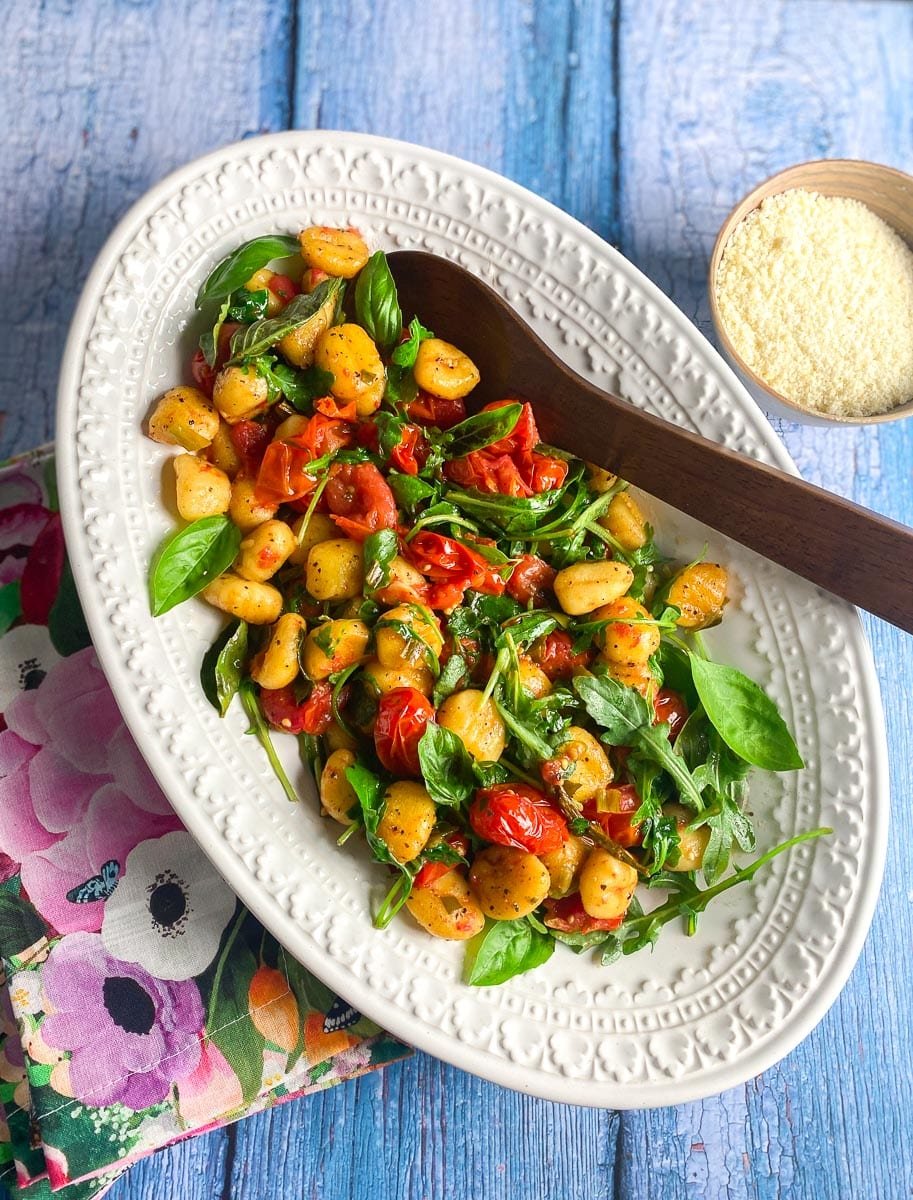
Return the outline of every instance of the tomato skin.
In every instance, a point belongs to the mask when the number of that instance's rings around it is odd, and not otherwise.
[[[421,771],[418,755],[418,745],[427,725],[434,717],[434,707],[426,697],[416,689],[408,687],[394,689],[382,695],[379,701],[374,729],[375,748],[382,764],[391,772],[400,776],[420,777]]]
[[[201,349],[197,349],[192,356],[190,367],[191,376],[196,386],[211,400],[213,394],[215,378],[217,373],[216,369],[208,365]]]
[[[552,681],[571,678],[574,671],[587,666],[593,655],[593,651],[585,651],[575,654],[573,650],[573,640],[569,634],[561,630],[555,631],[536,641],[531,648],[531,656],[535,662]]]
[[[688,717],[688,708],[680,694],[666,687],[659,689],[654,700],[655,719],[654,724],[668,723],[669,727],[669,733],[670,741],[674,741]]]
[[[264,424],[250,420],[242,420],[229,427],[229,436],[242,464],[242,473],[247,476],[256,475],[272,435],[271,430]]]
[[[338,418],[335,414],[330,416],[317,412],[310,419],[306,427],[299,433],[287,439],[288,443],[308,451],[313,460],[351,445],[355,436],[355,428],[351,422]]]
[[[523,402],[521,413],[516,425],[509,435],[489,445],[486,449],[491,454],[505,454],[512,455],[518,451],[530,451],[539,443],[540,439],[532,407],[529,403]],[[487,412],[518,403],[516,399],[508,398],[486,404],[481,411]]]
[[[455,867],[444,862],[429,861],[424,863],[416,875],[413,884],[413,888],[420,889],[429,887]],[[469,853],[469,842],[467,837],[458,831],[454,831],[443,838],[444,842],[464,857]]]
[[[547,913],[544,922],[547,927],[566,933],[576,932],[585,933],[595,931],[610,931],[619,927],[624,920],[624,916],[610,919],[594,918],[584,911],[579,892],[560,899],[545,899],[544,904]]]
[[[391,464],[399,471],[410,475],[417,476],[428,457],[428,444],[422,433],[421,429],[416,425],[403,425],[400,442],[394,447],[390,454]]]
[[[299,290],[293,280],[287,276],[280,274],[274,274],[269,280],[267,284],[268,289],[284,303],[288,303],[295,295],[299,294]]]
[[[567,822],[539,789],[522,783],[504,783],[478,790],[468,810],[470,825],[478,836],[499,845],[521,849],[534,854],[545,853],[558,849],[569,837]]]
[[[324,734],[332,721],[332,686],[326,682],[315,684],[307,698],[300,702],[296,700],[295,691],[292,685],[277,689],[259,688],[259,701],[266,720],[277,730],[297,734],[303,732],[316,735]]]
[[[392,491],[377,467],[370,463],[336,463],[331,468],[324,498],[332,518],[341,531],[354,540],[363,541],[373,532],[386,528],[395,528],[397,521],[397,509]]]
[[[405,407],[410,420],[420,425],[433,425],[442,429],[448,429],[464,420],[467,414],[464,400],[460,398],[444,399],[419,391],[418,396]]]
[[[533,494],[538,494],[561,487],[567,475],[568,465],[564,460],[533,451],[527,454],[522,452],[516,456],[519,473],[525,484]]]
[[[535,607],[547,606],[549,599],[548,593],[551,589],[557,572],[539,557],[525,553],[518,561],[514,568],[506,587],[507,593],[523,605],[531,603]]]
[[[595,800],[587,801],[583,807],[583,813],[586,818],[597,822],[609,837],[623,847],[630,847],[640,845],[642,841],[641,826],[632,824],[631,818],[640,806],[641,800],[633,784],[613,785],[610,790],[616,811],[598,811]]]
[[[410,562],[424,575],[434,583],[457,585],[460,589],[460,596],[468,587],[492,595],[500,595],[505,589],[505,583],[502,577],[480,553],[456,539],[423,529],[407,546],[406,554]],[[452,597],[452,590],[447,593],[447,601]],[[437,607],[446,608],[446,603],[439,603]]]
[[[298,500],[310,493],[318,483],[316,477],[308,474],[305,469],[312,459],[308,451],[284,441],[272,441],[266,448],[258,470],[256,487],[257,495],[265,500],[282,503]]]
[[[506,454],[493,455],[486,450],[472,452],[464,457],[445,462],[443,470],[445,477],[458,485],[488,494],[495,494],[518,498],[527,498],[533,493],[525,482],[513,458]]]

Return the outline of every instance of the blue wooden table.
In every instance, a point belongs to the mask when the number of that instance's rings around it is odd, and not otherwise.
[[[323,0],[0,0],[6,47],[0,66],[3,149],[0,153],[0,282],[5,328],[0,347],[0,454],[23,450],[51,436],[57,367],[75,296],[100,245],[129,204],[166,172],[206,150],[247,135],[290,127],[364,130],[427,144],[497,169],[556,202],[623,250],[707,332],[705,270],[715,233],[731,204],[764,176],[793,162],[821,156],[871,158],[913,171],[913,7],[902,2],[698,0],[422,0],[418,3]],[[884,888],[864,953],[844,993],[820,1026],[784,1062],[744,1086],[702,1103],[626,1114],[566,1107],[521,1097],[419,1055],[384,1072],[176,1147],[134,1168],[112,1191],[112,1200],[321,1197],[523,1200],[814,1197],[818,1200],[900,1200],[913,1194],[913,885],[911,879],[913,796],[913,641],[873,619],[867,622],[886,702],[895,816]],[[913,421],[862,429],[778,427],[805,477],[901,520],[913,523]]]

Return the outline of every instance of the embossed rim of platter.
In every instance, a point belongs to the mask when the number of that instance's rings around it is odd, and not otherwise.
[[[139,701],[138,682],[128,666],[130,630],[119,629],[108,613],[118,592],[116,560],[93,566],[90,530],[93,514],[84,507],[84,493],[92,495],[91,473],[100,465],[81,450],[81,433],[92,431],[93,416],[83,411],[81,392],[90,337],[114,271],[150,220],[209,172],[258,156],[262,167],[272,155],[359,150],[366,159],[397,160],[454,175],[535,215],[545,228],[576,245],[629,286],[655,321],[671,325],[677,345],[687,348],[690,360],[720,390],[717,398],[731,420],[744,425],[745,448],[795,471],[789,456],[741,384],[701,334],[664,295],[617,252],[567,214],[499,175],[436,151],[362,134],[295,131],[242,141],[198,159],[166,178],[132,207],[109,238],[91,272],[73,320],[61,370],[58,404],[58,458],[63,517],[76,581],[100,659],[127,722],[144,756],[185,823],[245,902],[303,963],[368,1015],[420,1048],[501,1084],[550,1099],[621,1108],[685,1102],[734,1086],[770,1066],[796,1045],[823,1016],[842,988],[862,947],[880,886],[887,836],[887,757],[880,700],[871,657],[854,610],[822,596],[822,610],[846,640],[848,666],[858,699],[859,762],[866,762],[867,823],[854,886],[845,904],[838,938],[809,994],[790,1009],[784,1025],[771,1034],[769,1021],[758,1043],[677,1078],[656,1059],[654,1076],[635,1083],[585,1078],[521,1063],[499,1044],[497,1051],[470,1046],[435,1027],[416,1002],[410,1012],[372,988],[368,948],[362,974],[304,936],[292,912],[294,898],[255,874],[195,800],[190,781]],[[486,993],[457,987],[476,998],[480,1015],[486,1011]],[[590,1031],[589,1055],[598,1058],[599,1034]],[[95,497],[94,515],[106,507],[103,484]],[[501,999],[490,1008],[502,1012],[504,1038],[509,1012]],[[648,1044],[643,1026],[637,1025],[635,1034]],[[145,581],[126,577],[144,593]]]

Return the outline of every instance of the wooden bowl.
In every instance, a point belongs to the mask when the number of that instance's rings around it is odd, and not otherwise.
[[[913,415],[913,399],[886,412],[864,417],[836,417],[802,405],[772,388],[745,363],[732,344],[719,311],[716,283],[718,269],[726,246],[738,225],[768,197],[796,188],[814,191],[826,196],[843,197],[860,201],[887,223],[913,248],[913,177],[899,170],[867,161],[834,159],[812,161],[790,167],[773,175],[754,189],[734,207],[720,229],[710,260],[708,286],[712,319],[723,352],[755,398],[767,409],[782,405],[786,415],[824,423],[865,424],[890,421]]]

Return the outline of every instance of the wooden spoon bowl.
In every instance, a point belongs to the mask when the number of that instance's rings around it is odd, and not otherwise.
[[[492,288],[457,264],[426,252],[398,251],[388,256],[405,315],[417,314],[439,336],[470,354],[481,372],[481,381],[472,398],[481,403],[514,395],[533,402],[542,439],[608,470],[801,576],[909,632],[913,632],[913,531],[764,463],[760,463],[667,422],[593,386],[563,363]]]

